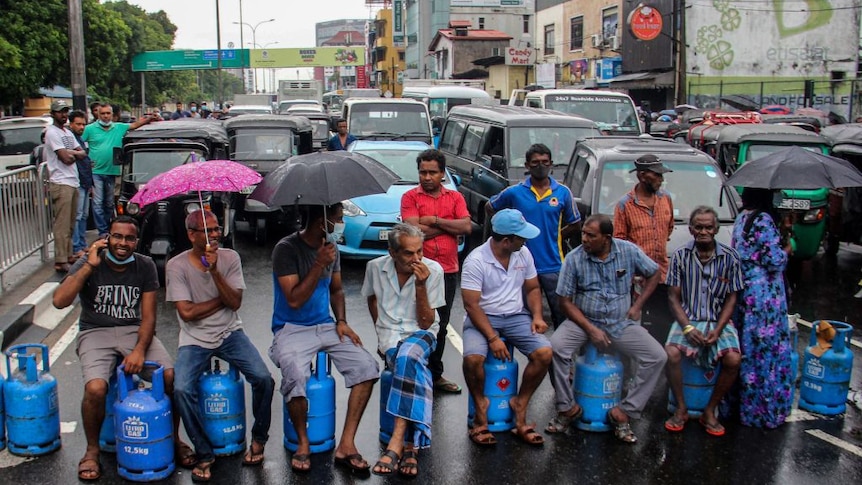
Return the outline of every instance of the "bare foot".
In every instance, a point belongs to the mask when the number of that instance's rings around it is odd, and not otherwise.
[[[513,410],[515,417],[515,423],[517,428],[526,426],[527,405],[522,405],[518,396],[513,396],[509,401],[510,408]]]

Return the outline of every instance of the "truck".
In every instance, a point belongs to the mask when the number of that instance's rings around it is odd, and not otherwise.
[[[271,94],[234,94],[233,105],[262,106],[267,106],[272,107],[272,103],[273,99]]]
[[[319,80],[279,80],[278,97],[277,101],[280,103],[285,100],[306,99],[321,101],[324,90],[323,81]]]

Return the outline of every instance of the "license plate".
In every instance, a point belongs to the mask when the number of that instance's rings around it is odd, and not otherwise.
[[[388,241],[390,231],[388,230],[380,230],[378,234],[378,237],[380,241]]]
[[[240,193],[243,195],[248,195],[252,193],[256,187],[256,185],[252,185],[241,189]]]
[[[804,199],[788,199],[784,198],[781,202],[779,206],[780,209],[797,210],[810,210],[810,200]]]

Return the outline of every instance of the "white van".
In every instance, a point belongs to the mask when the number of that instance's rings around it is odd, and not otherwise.
[[[445,85],[447,86],[405,86],[402,94],[402,98],[419,100],[427,105],[431,118],[445,118],[453,106],[476,104],[481,105],[489,105],[494,104],[493,98],[485,91],[475,87]]]
[[[348,123],[348,132],[359,139],[380,140],[387,140],[422,141],[430,145],[432,144],[432,130],[428,107],[424,104],[416,100],[399,98],[349,98],[344,100],[342,116]]]
[[[41,137],[43,132],[52,122],[51,117],[20,117],[0,120],[0,173],[30,165],[30,155],[34,148],[42,143]]]
[[[609,135],[623,135],[638,136],[643,132],[634,102],[628,95],[619,92],[594,90],[558,89],[532,91],[525,95],[524,106],[549,109],[589,119],[595,122],[603,133]]]

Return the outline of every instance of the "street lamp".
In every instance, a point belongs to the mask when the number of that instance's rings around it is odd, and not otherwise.
[[[273,22],[276,20],[273,18],[267,20],[261,21],[253,25],[249,23],[243,22],[231,22],[234,24],[244,26],[248,26],[252,31],[252,43],[256,45],[256,30],[260,25],[266,23]],[[256,92],[257,88],[256,70],[253,71],[254,75],[253,82],[253,87]]]
[[[245,44],[261,49],[265,49],[269,46],[279,44],[278,40],[277,41],[269,42],[261,46],[262,45],[252,42],[248,42]],[[274,74],[271,83],[271,87],[272,91],[275,91],[274,80]],[[263,85],[265,91],[266,89],[266,79],[264,76],[264,80]],[[274,68],[273,71],[274,73]]]

